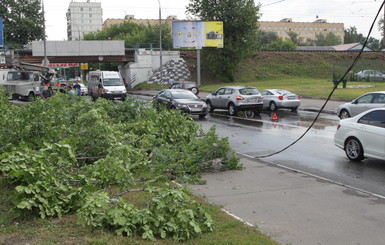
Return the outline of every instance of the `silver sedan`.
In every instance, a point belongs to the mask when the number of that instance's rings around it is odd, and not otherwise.
[[[288,108],[295,112],[300,105],[300,96],[283,89],[267,89],[261,92],[261,93],[263,97],[263,108],[270,109],[268,110],[274,111],[278,109],[279,108]]]
[[[377,92],[371,92],[363,95],[355,99],[351,102],[340,105],[337,109],[337,115],[342,119],[352,117],[360,113],[370,109],[376,108],[385,107],[385,91],[379,91]]]

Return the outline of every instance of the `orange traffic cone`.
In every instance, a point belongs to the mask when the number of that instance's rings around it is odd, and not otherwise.
[[[274,112],[272,118],[272,120],[278,120],[278,116],[276,112]]]

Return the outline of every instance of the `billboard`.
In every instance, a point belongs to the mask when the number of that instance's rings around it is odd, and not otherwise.
[[[4,19],[0,18],[0,47],[4,47],[3,40],[3,20]]]
[[[219,21],[209,21],[205,22],[201,21],[175,21],[172,23],[173,37],[173,48],[193,48],[200,49],[203,47],[212,47],[223,48],[224,37],[223,30],[223,22]]]

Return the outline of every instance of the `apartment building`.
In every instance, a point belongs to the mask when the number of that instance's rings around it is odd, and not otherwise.
[[[290,39],[288,32],[293,32],[298,34],[298,38],[303,42],[308,42],[316,39],[316,35],[321,34],[326,36],[328,32],[332,32],[338,37],[340,38],[342,44],[344,40],[344,23],[328,23],[326,19],[318,19],[313,22],[293,22],[291,18],[286,18],[276,22],[270,21],[259,21],[260,30],[268,32],[273,32],[275,33],[284,40]]]
[[[103,25],[102,13],[101,2],[90,2],[90,0],[84,1],[77,1],[71,0],[66,14],[67,22],[67,37],[69,41],[75,40],[79,40],[83,38],[84,34],[95,32],[102,29]]]
[[[135,19],[134,15],[126,15],[124,19],[107,19],[104,21],[103,28],[109,27],[109,26],[123,23],[127,22],[131,22],[136,24],[153,25],[159,25],[159,19]],[[172,27],[172,23],[174,20],[178,20],[176,15],[171,15],[164,19],[161,20],[162,24],[167,24],[171,29]]]

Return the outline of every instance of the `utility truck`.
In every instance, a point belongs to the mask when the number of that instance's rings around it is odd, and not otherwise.
[[[31,101],[35,97],[39,95],[42,90],[46,87],[51,86],[55,90],[65,90],[59,85],[53,84],[52,79],[54,78],[55,72],[52,68],[45,66],[38,65],[26,63],[22,63],[15,65],[11,65],[7,67],[3,67],[0,71],[0,83],[4,88],[6,93],[13,97],[12,99],[26,100]]]

